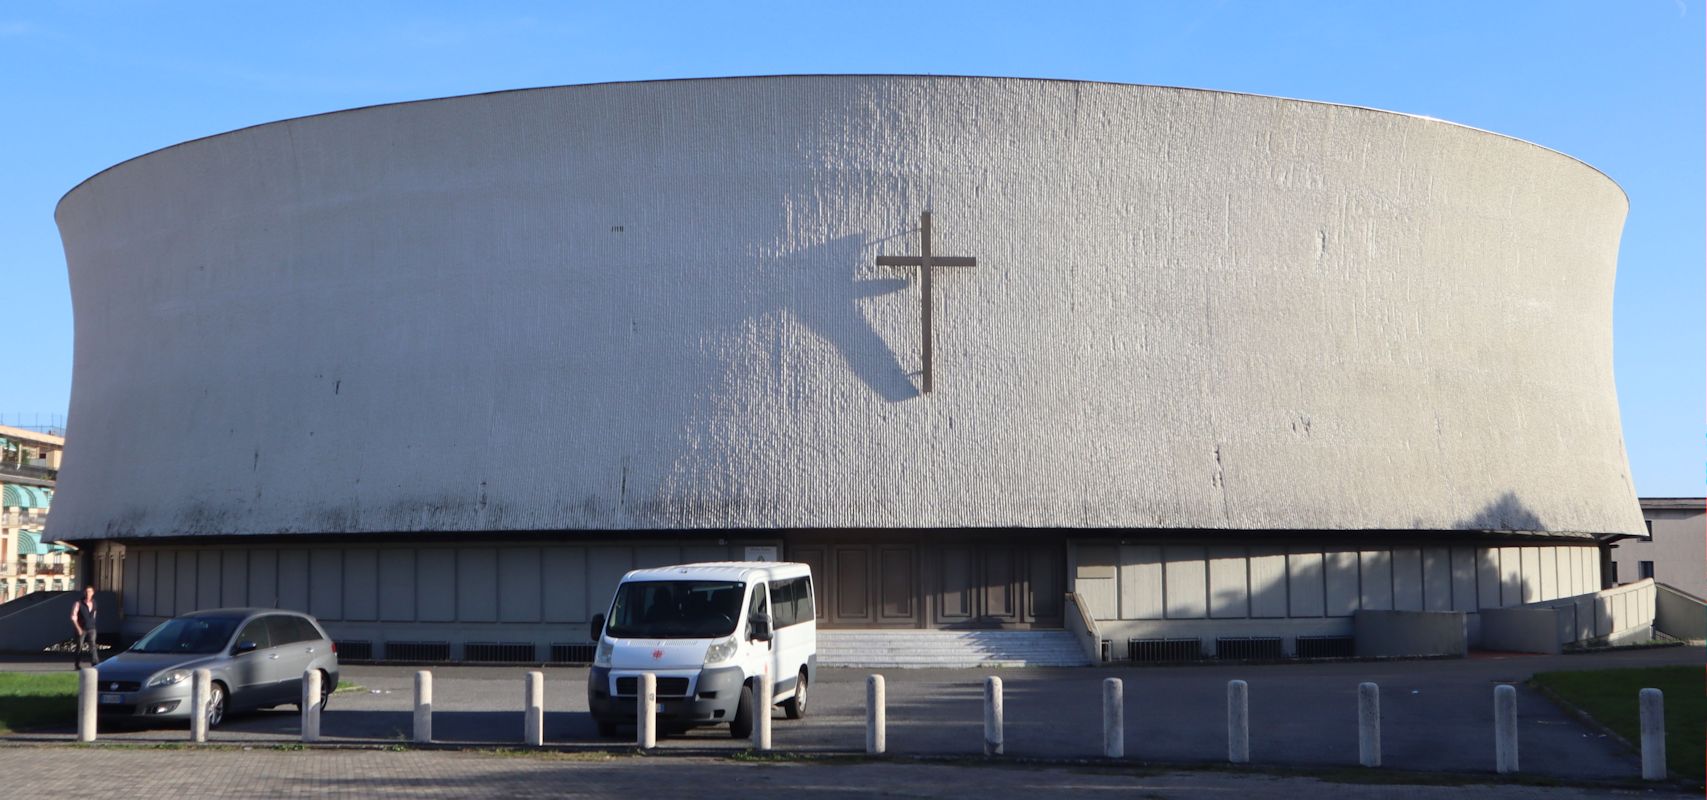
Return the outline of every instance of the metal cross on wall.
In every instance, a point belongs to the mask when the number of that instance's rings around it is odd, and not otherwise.
[[[951,256],[937,256],[932,254],[932,235],[931,212],[926,211],[921,214],[921,256],[879,256],[876,260],[877,266],[906,267],[919,267],[922,308],[922,338],[923,346],[922,393],[930,393],[932,388],[933,327],[932,322],[932,268],[937,267],[976,267],[975,257]]]

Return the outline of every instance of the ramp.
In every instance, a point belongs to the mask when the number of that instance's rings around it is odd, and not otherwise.
[[[1657,630],[1669,636],[1688,642],[1701,642],[1707,639],[1707,601],[1664,583],[1656,583],[1655,612],[1654,625]]]
[[[37,591],[0,605],[0,652],[15,653],[40,653],[48,647],[75,639],[75,633],[70,620],[71,607],[80,595],[79,591]],[[96,604],[101,622],[99,634],[105,635],[117,630],[119,619],[115,595],[111,592],[96,592]]]

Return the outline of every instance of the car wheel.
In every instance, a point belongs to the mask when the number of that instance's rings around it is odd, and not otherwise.
[[[330,698],[335,690],[329,683],[329,677],[325,671],[321,669],[321,693],[320,706],[323,711],[329,702]],[[300,713],[302,709],[302,703],[300,701],[289,704]],[[301,692],[300,687],[301,681],[298,681],[299,686],[298,695],[299,697]]]
[[[752,690],[750,685],[744,685],[741,689],[734,718],[730,724],[730,737],[737,739],[745,739],[751,736],[754,723],[754,702]]]
[[[595,720],[597,732],[598,736],[602,738],[614,738],[617,736],[618,726],[616,722],[603,720]]]
[[[800,672],[797,681],[796,691],[793,697],[784,702],[784,709],[787,719],[798,720],[805,716],[807,708],[807,699],[808,681],[807,670],[803,668]]]
[[[227,694],[223,684],[215,682],[210,685],[206,708],[207,726],[209,730],[215,729],[223,721],[226,711]]]

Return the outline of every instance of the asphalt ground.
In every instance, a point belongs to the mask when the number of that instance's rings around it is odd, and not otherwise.
[[[596,754],[515,756],[452,751],[405,751],[347,750],[291,752],[272,750],[15,747],[0,747],[0,762],[9,790],[21,797],[123,797],[133,800],[180,800],[197,797],[370,797],[445,798],[636,797],[656,798],[831,797],[980,798],[984,800],[1035,800],[1040,797],[1234,798],[1259,800],[1330,795],[1338,800],[1385,798],[1450,800],[1470,791],[1476,798],[1571,800],[1654,796],[1656,792],[1639,788],[1518,785],[1471,780],[1437,784],[1369,783],[1361,775],[1277,775],[1243,771],[1188,771],[1076,766],[1001,766],[900,762],[750,762],[702,757],[658,758]]]
[[[378,797],[445,798],[639,797],[651,798],[830,797],[980,798],[984,800],[1035,800],[1040,797],[1227,798],[1250,800],[1329,796],[1342,800],[1385,798],[1449,800],[1465,795],[1503,800],[1576,800],[1653,797],[1657,792],[1639,787],[1538,786],[1475,780],[1409,783],[1368,782],[1369,774],[1280,775],[1230,770],[1181,771],[1086,766],[988,765],[865,761],[755,762],[724,758],[539,754],[524,756],[429,750],[394,752],[351,749],[291,752],[269,749],[154,749],[62,746],[26,747],[0,747],[0,768],[7,776],[7,789],[19,797],[124,797],[130,800],[178,800],[201,797]]]
[[[1704,664],[1703,648],[1662,648],[1570,656],[1486,655],[1460,660],[1114,668],[973,670],[893,670],[886,672],[889,753],[902,756],[979,756],[982,752],[982,683],[985,675],[998,674],[1005,681],[1006,753],[1010,758],[1095,759],[1101,754],[1101,682],[1115,676],[1125,683],[1126,752],[1129,762],[1212,764],[1226,759],[1226,683],[1237,678],[1249,682],[1252,763],[1282,767],[1337,768],[1357,765],[1356,684],[1369,680],[1381,685],[1384,767],[1427,772],[1490,773],[1494,764],[1493,691],[1500,683],[1518,683],[1522,772],[1576,780],[1625,780],[1639,774],[1639,758],[1624,745],[1578,720],[1521,683],[1536,672],[1677,664]],[[435,733],[439,742],[483,746],[518,746],[522,735],[523,667],[440,667],[434,673]],[[324,742],[377,745],[407,741],[412,725],[413,666],[346,665],[342,681],[363,688],[336,694],[321,718]],[[777,751],[822,755],[864,752],[865,670],[822,669],[811,693],[808,718],[794,722],[774,713],[773,746]],[[585,668],[546,668],[546,744],[568,750],[624,748],[633,740],[600,740],[585,709]],[[285,744],[299,740],[299,716],[288,710],[236,716],[209,735],[212,742],[258,745]],[[732,754],[749,747],[719,726],[660,738],[659,750],[686,756]],[[102,740],[141,743],[186,741],[186,727],[102,730]],[[8,737],[16,741],[66,741],[74,731],[69,727]],[[0,664],[0,669],[67,670],[69,665],[35,662]]]

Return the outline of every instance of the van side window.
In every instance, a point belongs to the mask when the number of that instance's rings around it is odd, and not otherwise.
[[[773,608],[773,627],[779,629],[796,624],[799,620],[796,615],[795,606],[791,585],[793,581],[783,580],[770,583],[771,596]]]
[[[767,584],[760,582],[754,585],[750,606],[749,614],[768,615],[770,611],[768,600]],[[773,621],[773,630],[775,626]]]
[[[774,625],[778,628],[813,620],[814,614],[809,578],[801,577],[771,583]]]

